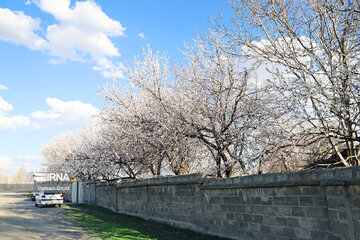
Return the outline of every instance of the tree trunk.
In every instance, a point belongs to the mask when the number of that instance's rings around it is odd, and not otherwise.
[[[219,178],[223,178],[221,166],[221,157],[219,153],[216,155],[216,159],[217,173],[217,177]]]

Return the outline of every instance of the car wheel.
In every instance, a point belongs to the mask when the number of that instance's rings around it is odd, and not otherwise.
[[[38,205],[39,204],[35,203],[35,207],[38,207]]]
[[[41,208],[44,206],[42,204],[38,204],[38,207]]]

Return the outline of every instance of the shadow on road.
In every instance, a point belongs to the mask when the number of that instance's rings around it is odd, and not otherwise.
[[[67,211],[67,207],[49,207],[39,208],[34,206],[34,202],[30,198],[30,197],[23,194],[13,193],[6,193],[2,192],[0,195],[0,224],[1,240],[24,239],[92,239],[96,239],[77,227],[65,216],[64,212]]]

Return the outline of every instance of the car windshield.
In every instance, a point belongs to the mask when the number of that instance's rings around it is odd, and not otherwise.
[[[45,190],[44,194],[48,195],[52,195],[59,194],[61,193],[56,191],[46,192]]]

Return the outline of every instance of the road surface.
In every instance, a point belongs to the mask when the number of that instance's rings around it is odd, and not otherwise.
[[[5,192],[0,192],[0,240],[21,240],[36,239],[62,240],[66,239],[87,240],[97,240],[98,238],[90,235],[76,226],[65,216],[64,211],[66,211],[66,207],[57,208],[51,207],[37,208],[29,198],[21,194]]]

